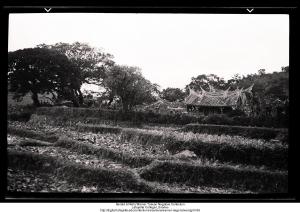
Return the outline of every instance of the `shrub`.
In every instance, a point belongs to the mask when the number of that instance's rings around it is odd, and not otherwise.
[[[244,113],[242,110],[237,109],[235,110],[231,110],[231,111],[226,113],[227,116],[230,117],[236,117],[237,116],[246,117],[245,111]]]
[[[202,120],[202,117],[199,117],[181,114],[161,114],[150,112],[135,112],[133,111],[127,112],[112,110],[97,109],[83,108],[73,108],[51,107],[39,107],[36,112],[37,115],[48,115],[48,116],[64,118],[69,119],[70,117],[79,119],[83,120],[89,118],[98,118],[103,120],[124,121],[128,121],[133,122],[138,124],[145,123],[174,124],[180,124],[178,125],[187,124],[193,122],[197,122]]]
[[[133,123],[137,123],[137,125],[144,123],[170,124],[183,125],[191,123],[221,124],[226,125],[258,126],[275,127],[287,127],[288,122],[284,119],[282,122],[278,122],[278,120],[271,117],[246,117],[242,115],[235,117],[231,117],[225,114],[211,114],[207,116],[196,115],[188,114],[164,114],[149,112],[136,112],[132,111],[126,112],[115,110],[100,109],[86,108],[74,108],[52,107],[40,107],[36,110],[36,114],[40,115],[44,115],[51,116],[57,118],[58,116],[60,121],[69,120],[70,118],[79,120],[83,121],[88,118],[97,118],[103,120],[111,120],[115,122],[122,121],[128,121]]]
[[[227,116],[228,115],[222,114],[211,114],[207,116],[203,119],[203,123],[208,124],[223,124],[228,125],[232,124],[232,119]]]
[[[32,114],[35,112],[36,108],[36,107],[31,105],[21,106],[15,106],[9,105],[8,108],[8,112],[7,116],[8,120],[24,122],[26,122],[30,120]]]
[[[16,114],[8,114],[8,120],[14,121],[27,122],[30,120],[31,114],[32,113],[20,113]]]

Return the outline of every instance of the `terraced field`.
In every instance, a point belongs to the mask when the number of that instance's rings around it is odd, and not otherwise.
[[[239,136],[219,135],[214,135],[180,131],[179,127],[164,127],[146,126],[136,127],[116,126],[89,121],[65,124],[64,126],[46,121],[35,121],[36,116],[28,123],[8,122],[8,191],[40,192],[77,192],[100,193],[230,193],[288,193],[288,183],[287,159],[288,149],[288,143],[272,141],[258,138],[252,139]],[[188,156],[182,152],[195,153]]]

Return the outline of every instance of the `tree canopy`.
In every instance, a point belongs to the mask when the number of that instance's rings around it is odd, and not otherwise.
[[[145,103],[149,103],[156,100],[155,95],[159,95],[161,98],[171,101],[183,100],[188,94],[188,87],[198,91],[202,88],[206,90],[217,89],[225,90],[226,89],[246,88],[254,84],[250,104],[254,115],[268,115],[268,111],[285,106],[285,113],[289,113],[287,109],[289,97],[289,66],[282,67],[281,72],[267,73],[265,69],[261,69],[255,74],[250,74],[246,76],[235,75],[230,79],[226,81],[222,78],[214,74],[205,75],[204,73],[192,78],[190,83],[186,86],[184,91],[178,88],[167,88],[160,92],[157,84],[153,84],[142,76],[140,68],[131,66],[120,65],[116,65],[111,54],[106,53],[99,49],[91,47],[88,44],[76,42],[72,44],[64,43],[57,43],[53,45],[40,44],[35,48],[24,49],[8,53],[8,78],[10,87],[10,91],[14,92],[14,98],[19,99],[30,92],[35,105],[39,105],[38,94],[47,94],[51,93],[55,100],[60,99],[71,100],[75,106],[83,105],[84,96],[81,91],[81,86],[85,83],[100,85],[105,90],[99,98],[109,104],[114,100],[120,101],[124,111],[132,110],[134,106]],[[92,99],[92,94],[85,97],[89,103]]]
[[[55,50],[66,56],[75,67],[79,70],[76,74],[76,81],[74,81],[79,89],[73,91],[79,99],[79,104],[82,105],[83,101],[83,95],[80,89],[83,83],[102,85],[103,78],[106,71],[116,63],[113,61],[113,57],[111,54],[105,53],[99,49],[91,47],[88,44],[76,42],[72,44],[64,43],[57,43],[53,45],[48,45],[44,44],[38,45],[38,47],[50,49]]]
[[[14,98],[18,99],[23,97],[29,92],[31,92],[34,104],[38,106],[39,104],[38,94],[50,93],[57,97],[58,92],[60,95],[65,88],[72,89],[78,89],[78,85],[76,83],[76,75],[78,71],[68,59],[66,56],[56,51],[43,48],[29,48],[27,49],[19,50],[8,53],[8,78],[10,87],[9,90],[15,93]]]
[[[165,88],[167,89],[163,89],[160,95],[161,97],[162,98],[169,101],[173,102],[178,100],[179,101],[185,100],[184,99],[186,95],[185,92],[178,88]]]
[[[141,104],[146,102],[150,102],[154,101],[153,91],[154,93],[157,87],[150,82],[150,81],[145,79],[142,75],[138,67],[116,65],[106,72],[103,83],[105,87],[109,92],[113,96],[119,96],[121,100],[123,109],[125,111],[131,110],[135,105]]]
[[[201,90],[200,86],[201,87],[206,90],[209,90],[211,86],[217,89],[225,89],[227,85],[224,79],[217,76],[218,75],[212,74],[208,75],[202,74],[195,77],[193,77],[190,83],[186,86],[186,90],[188,90],[188,86],[189,87],[195,90]]]

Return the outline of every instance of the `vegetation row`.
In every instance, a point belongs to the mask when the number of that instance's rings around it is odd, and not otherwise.
[[[129,121],[137,124],[142,123],[172,124],[183,125],[192,123],[213,124],[234,125],[247,126],[272,127],[276,127],[279,125],[274,125],[275,123],[272,117],[266,118],[262,122],[261,118],[249,117],[238,116],[234,117],[230,117],[224,114],[213,114],[206,116],[183,114],[163,114],[151,112],[131,111],[125,112],[121,110],[92,109],[90,108],[74,108],[52,107],[41,107],[36,110],[36,115],[45,115],[57,117],[58,116],[62,119],[76,118],[80,119],[93,118],[98,118],[103,120],[124,121]]]
[[[132,142],[138,142],[144,145],[162,145],[162,148],[165,148],[174,154],[184,150],[192,150],[199,158],[205,158],[227,162],[261,166],[264,165],[271,168],[280,169],[287,169],[288,163],[288,148],[284,146],[275,146],[275,148],[271,148],[268,146],[255,145],[251,144],[247,145],[238,145],[233,142],[230,143],[225,141],[215,142],[209,142],[197,139],[196,134],[190,133],[191,137],[176,133],[168,133],[146,130],[127,129],[122,131],[121,136],[121,140]],[[129,154],[106,148],[71,140],[62,136],[55,144],[64,147],[72,148],[84,154],[93,154],[119,161],[123,163],[134,167],[146,165],[153,161],[153,158],[143,156],[137,157]],[[53,141],[59,137],[56,136],[51,137],[47,136],[43,136],[39,133],[30,130],[14,128],[10,126],[8,130],[11,134],[54,142]]]
[[[169,161],[157,161],[156,163],[143,170],[140,174],[141,177],[147,180],[174,183],[184,183],[190,185],[211,185],[223,187],[229,187],[244,190],[250,190],[265,193],[286,193],[288,186],[288,177],[286,173],[262,171],[257,171],[224,167],[214,167],[203,165],[194,165],[189,163]]]
[[[8,167],[32,171],[38,171],[44,173],[48,173],[53,174],[64,180],[66,180],[70,183],[74,183],[79,185],[92,186],[96,185],[100,187],[119,188],[129,189],[134,190],[137,192],[145,192],[149,193],[160,192],[167,192],[163,190],[158,188],[157,188],[144,180],[140,179],[138,175],[128,170],[115,170],[104,168],[94,168],[70,162],[71,161],[60,161],[54,157],[39,154],[30,152],[22,152],[10,150],[8,152]]]
[[[286,129],[281,129],[261,127],[254,127],[236,126],[224,125],[202,124],[189,124],[184,126],[182,130],[186,132],[201,133],[216,134],[220,135],[223,134],[240,136],[252,138],[270,139],[274,139],[277,138],[284,142],[288,142],[288,130]]]
[[[288,165],[288,148],[281,145],[277,145],[273,147],[256,144],[253,143],[245,144],[235,142],[221,141],[204,141],[206,140],[197,138],[197,134],[192,134],[166,133],[154,131],[128,129],[130,130],[122,130],[121,139],[132,142],[139,142],[145,145],[149,145],[157,144],[162,145],[172,153],[176,153],[185,150],[193,151],[199,158],[207,158],[215,160],[244,164],[263,166],[262,165],[274,168],[283,169],[287,169]]]

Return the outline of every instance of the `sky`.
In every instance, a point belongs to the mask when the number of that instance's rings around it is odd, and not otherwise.
[[[201,74],[215,74],[228,80],[235,74],[245,75],[255,73],[260,69],[266,69],[267,73],[281,70],[281,66],[289,66],[289,16],[284,14],[149,14],[133,13],[129,14],[103,13],[38,13],[30,14],[9,14],[9,43],[8,50],[13,51],[25,48],[32,48],[39,44],[54,44],[60,42],[72,43],[78,41],[100,49],[114,56],[114,60],[117,64],[140,67],[145,78],[160,85],[162,89],[169,87],[183,88],[190,83],[192,77],[196,77]]]

